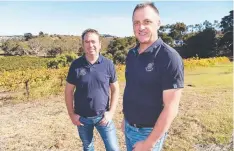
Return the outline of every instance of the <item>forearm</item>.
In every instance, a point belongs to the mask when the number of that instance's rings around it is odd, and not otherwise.
[[[72,114],[74,114],[73,99],[73,93],[71,92],[67,92],[66,90],[65,95],[65,99],[67,110],[70,117]]]
[[[119,96],[119,88],[118,87],[116,88],[115,89],[111,91],[111,95],[110,106],[110,111],[113,115],[114,114],[117,107]]]
[[[171,105],[171,106],[164,107],[164,108],[159,117],[153,129],[153,130],[149,136],[146,140],[146,144],[147,143],[150,145],[155,145],[160,138],[167,132],[172,122],[177,115],[178,113],[178,107],[176,106]]]

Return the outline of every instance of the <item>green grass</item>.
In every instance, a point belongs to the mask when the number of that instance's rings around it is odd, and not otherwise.
[[[195,150],[196,145],[205,145],[215,144],[219,146],[225,145],[229,143],[231,139],[232,135],[233,126],[232,115],[233,115],[232,108],[233,90],[232,86],[233,82],[232,80],[233,74],[232,72],[233,66],[231,63],[229,64],[220,65],[212,67],[197,68],[194,70],[185,70],[185,87],[180,105],[180,111],[178,116],[173,123],[170,131],[169,136],[166,142],[165,149],[167,151]]]
[[[5,70],[6,71],[13,71],[18,70],[33,69],[46,68],[47,66],[47,62],[48,62],[52,59],[50,58],[44,58],[29,56],[9,56],[5,57],[0,57],[0,72]]]
[[[218,86],[223,87],[221,86],[228,87],[232,87],[232,79],[233,67],[231,63],[230,64],[218,65],[219,66],[209,67],[201,67],[194,70],[186,70],[185,68],[185,83],[188,84],[197,85],[201,87],[201,86],[208,87],[216,87]]]

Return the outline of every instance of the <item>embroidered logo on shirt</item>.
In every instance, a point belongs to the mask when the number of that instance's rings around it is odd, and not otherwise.
[[[81,68],[80,71],[79,75],[82,76],[86,75],[86,69],[85,68]]]
[[[145,68],[147,72],[149,72],[153,70],[154,65],[153,61],[152,63],[149,63],[146,68]]]
[[[76,73],[76,77],[79,78],[82,76],[86,75],[86,73],[87,73],[85,68],[79,68],[75,69]]]

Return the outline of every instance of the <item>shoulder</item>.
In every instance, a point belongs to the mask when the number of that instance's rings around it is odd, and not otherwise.
[[[83,56],[80,56],[80,57],[76,59],[71,63],[71,67],[75,66],[79,66],[82,65],[83,61],[84,63],[84,59]]]
[[[115,70],[115,66],[112,60],[107,58],[103,56],[102,57],[102,63],[101,63],[104,68],[107,69],[108,72],[114,72]]]
[[[171,63],[176,64],[181,64],[183,61],[182,57],[180,55],[175,49],[163,42],[161,46],[160,51],[161,51],[159,55],[160,55],[160,59],[161,57],[164,63],[165,64],[167,65]]]
[[[140,45],[137,45],[133,46],[133,47],[129,49],[127,56],[132,55],[133,53],[133,55],[137,53],[137,49],[139,46]]]
[[[114,61],[103,56],[101,56],[102,58],[103,63],[110,65],[115,64],[112,62]]]

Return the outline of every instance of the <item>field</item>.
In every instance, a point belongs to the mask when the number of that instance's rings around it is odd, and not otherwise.
[[[233,84],[233,66],[232,63],[222,64],[209,67],[198,67],[194,69],[185,69],[185,87],[181,101],[179,114],[172,125],[165,143],[164,151],[231,151],[233,144],[232,138],[233,124],[232,118],[233,112]],[[46,97],[18,103],[8,100],[8,103],[1,104],[0,111],[0,117],[1,121],[0,128],[0,151],[41,151],[54,150],[65,151],[82,150],[82,145],[78,135],[76,127],[72,124],[67,114],[64,100],[64,96],[61,91],[60,93]],[[122,76],[123,74],[121,70],[120,75],[120,88],[121,92],[118,107],[114,119],[116,125],[119,144],[122,151],[126,150],[124,142],[124,136],[120,129],[120,125],[123,117],[122,110],[122,97],[125,83]],[[95,129],[95,147],[97,151],[104,151],[104,147],[99,135]],[[9,92],[2,90],[0,93],[0,99],[9,97],[16,92]]]

